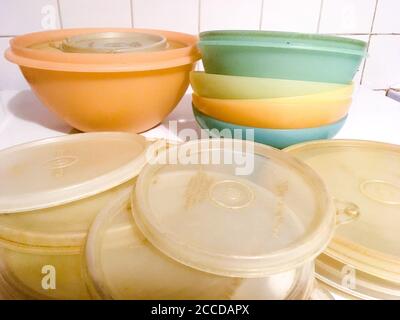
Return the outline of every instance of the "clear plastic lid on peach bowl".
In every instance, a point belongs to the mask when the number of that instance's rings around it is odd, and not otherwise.
[[[0,238],[29,245],[46,246],[73,246],[82,244],[93,217],[118,189],[130,184],[146,162],[145,152],[150,144],[141,136],[129,133],[85,133],[47,139],[24,144],[4,150],[0,152]]]
[[[338,227],[333,240],[325,252],[329,256],[336,259],[342,263],[350,265],[363,272],[385,279],[400,283],[400,146],[376,142],[351,140],[334,140],[330,141],[315,141],[289,147],[287,151],[312,167],[321,177],[334,197],[349,200],[359,207],[359,217],[355,221]]]
[[[293,269],[313,259],[326,247],[333,233],[335,222],[335,212],[333,202],[320,178],[307,166],[285,153],[275,149],[248,141],[224,139],[194,140],[160,153],[147,164],[139,175],[132,200],[135,220],[141,231],[150,242],[165,254],[186,265],[204,271],[225,276],[244,277],[261,277]]]
[[[153,34],[134,32],[102,32],[100,33],[93,33],[69,37],[63,40],[61,44],[60,49],[65,52],[84,53],[107,53],[111,54],[131,52],[150,51],[157,51],[165,49],[168,43],[165,37],[157,34]]]
[[[87,72],[117,72],[138,71],[155,70],[174,67],[193,63],[200,59],[200,53],[196,46],[197,42],[197,37],[192,35],[169,31],[146,29],[108,28],[89,28],[85,29],[72,29],[54,30],[32,33],[15,37],[10,42],[10,47],[6,52],[6,58],[10,61],[19,65],[33,68],[60,71]],[[167,49],[159,51],[149,52],[127,52],[119,54],[99,53],[76,53],[64,52],[60,50],[40,50],[41,46],[50,44],[56,42],[61,42],[66,39],[71,37],[82,36],[93,33],[108,33],[106,32],[127,33],[125,32],[138,33],[155,34],[166,38],[169,44]]]

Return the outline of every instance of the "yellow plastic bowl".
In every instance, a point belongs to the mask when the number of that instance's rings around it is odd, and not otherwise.
[[[22,72],[32,89],[43,103],[72,126],[82,131],[118,131],[143,132],[157,125],[172,111],[184,94],[189,84],[189,75],[200,55],[196,47],[197,37],[180,33],[155,30],[131,29],[71,29],[40,32],[16,37],[11,42],[11,47],[6,53],[6,58],[20,66]],[[163,51],[108,54],[102,53],[70,53],[55,49],[57,43],[68,37],[89,33],[106,31],[123,32],[142,32],[159,34],[165,37],[171,45]]]
[[[193,103],[198,110],[209,116],[219,120],[239,125],[253,127],[277,129],[287,129],[308,128],[320,126],[335,122],[342,118],[347,114],[352,101],[350,96],[337,99],[333,98],[322,98],[317,95],[310,96],[306,96],[302,99],[298,97],[275,99],[246,99],[242,100],[224,99],[216,99],[206,98],[193,94]]]
[[[191,85],[195,93],[203,97],[221,99],[250,99],[277,98],[299,96],[316,94],[343,95],[351,95],[354,88],[353,84],[346,85],[340,84],[292,80],[264,78],[235,76],[212,74],[196,71],[190,73],[190,79]]]

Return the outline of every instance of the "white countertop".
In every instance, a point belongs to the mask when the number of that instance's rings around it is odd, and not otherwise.
[[[45,108],[38,100],[30,90],[24,91],[0,91],[0,150],[14,145],[34,140],[67,134],[73,129]],[[355,94],[347,122],[335,139],[351,139],[372,140],[391,143],[400,145],[400,103],[387,97],[383,93],[370,90],[366,88],[360,87]],[[178,129],[189,128],[199,130],[191,110],[191,90],[186,94],[172,114],[159,126],[145,133],[144,136],[155,138],[166,138],[174,140],[180,139],[168,129],[168,120],[178,120]],[[335,299],[343,299],[335,294]]]
[[[73,129],[45,108],[38,100],[30,90],[23,91],[0,91],[0,150],[14,145],[43,138],[67,134]],[[351,139],[372,140],[391,143],[400,145],[400,103],[383,95],[383,93],[370,90],[366,88],[360,87],[356,91],[346,124],[334,139]],[[168,129],[168,120],[178,120],[179,129],[188,128],[198,129],[193,117],[191,109],[191,100],[190,89],[186,94],[172,114],[161,125],[143,134],[148,137],[167,138],[175,140],[180,139]]]

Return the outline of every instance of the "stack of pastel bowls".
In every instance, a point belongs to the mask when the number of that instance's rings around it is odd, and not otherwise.
[[[252,31],[208,31],[200,34],[199,46],[202,56],[205,72],[191,72],[191,83],[194,91],[193,98],[193,109],[196,120],[203,129],[210,129],[210,135],[249,139],[279,148],[283,148],[297,143],[311,140],[332,138],[344,125],[352,101],[353,87],[352,80],[366,52],[366,42],[333,36],[278,32]]]

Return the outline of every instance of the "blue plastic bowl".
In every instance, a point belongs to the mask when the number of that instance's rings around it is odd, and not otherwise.
[[[202,129],[214,130],[218,130],[218,133],[210,131],[209,135],[215,137],[219,135],[226,138],[247,139],[253,139],[246,130],[253,129],[254,135],[254,141],[281,149],[285,148],[291,145],[299,143],[313,140],[330,139],[338,133],[345,123],[347,116],[336,122],[331,124],[318,127],[298,129],[279,129],[257,128],[242,126],[221,121],[208,116],[197,110],[195,106],[193,106],[193,112],[197,122]]]

